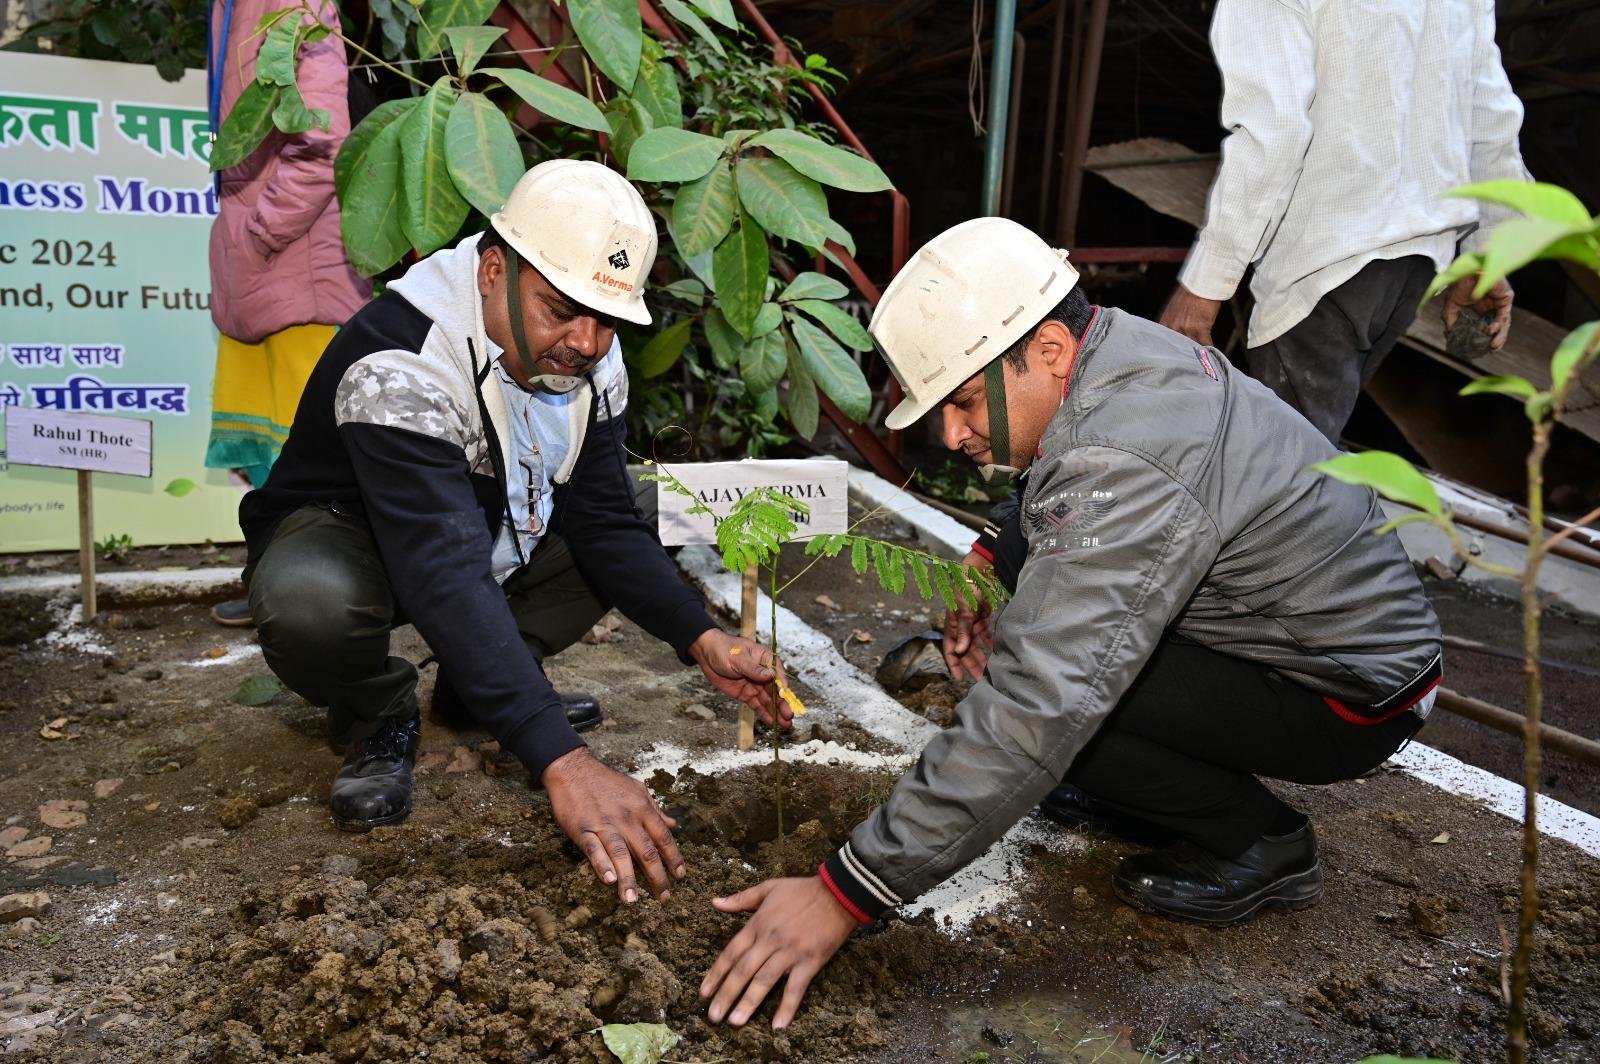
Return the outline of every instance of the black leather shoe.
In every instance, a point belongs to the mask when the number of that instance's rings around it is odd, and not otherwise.
[[[1116,893],[1123,901],[1141,910],[1204,924],[1223,925],[1250,920],[1265,907],[1308,908],[1322,896],[1323,884],[1314,831],[1309,822],[1299,830],[1283,836],[1264,836],[1236,859],[1225,859],[1185,840],[1160,851],[1123,859],[1112,881]]]
[[[344,831],[365,832],[375,827],[400,823],[409,816],[412,806],[412,770],[420,738],[420,719],[414,718],[387,720],[370,736],[350,743],[344,761],[331,787],[330,808],[335,825]]]
[[[430,719],[435,723],[453,730],[471,730],[480,726],[448,680],[448,675],[441,669],[436,679],[429,711]],[[604,719],[597,699],[592,695],[584,693],[558,693],[568,721],[575,731],[583,732],[598,726]]]
[[[1044,798],[1037,808],[1043,817],[1065,827],[1112,835],[1142,846],[1161,847],[1173,843],[1176,837],[1172,832],[1160,826],[1114,809],[1071,784],[1063,783]]]

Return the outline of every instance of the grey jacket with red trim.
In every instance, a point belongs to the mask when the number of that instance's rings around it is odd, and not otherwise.
[[[1218,651],[1272,667],[1356,717],[1376,719],[1402,711],[1435,684],[1440,672],[1440,627],[1397,538],[1373,534],[1385,519],[1374,493],[1306,470],[1337,453],[1320,434],[1270,391],[1231,366],[1220,353],[1139,317],[1105,308],[1086,329],[1062,406],[1049,425],[1026,482],[1018,518],[1027,544],[1012,599],[1000,613],[986,675],[957,708],[955,723],[926,746],[917,763],[820,872],[839,898],[864,919],[915,898],[982,853],[1057,784],[1169,630]]]

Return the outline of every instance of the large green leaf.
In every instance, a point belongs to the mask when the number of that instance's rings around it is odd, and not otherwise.
[[[257,80],[286,87],[295,85],[296,58],[303,25],[301,17],[278,19],[266,33],[257,57],[255,72]]]
[[[708,174],[679,188],[672,210],[672,230],[680,254],[690,256],[714,249],[726,235],[732,224],[736,203],[734,179],[729,162],[719,159]]]
[[[1443,509],[1433,484],[1408,461],[1393,453],[1373,450],[1354,454],[1346,454],[1309,466],[1310,470],[1320,472],[1346,483],[1373,488],[1385,497],[1412,507],[1435,517],[1443,517]]]
[[[780,159],[768,157],[754,158],[745,157],[734,168],[740,203],[768,232],[780,238],[795,241],[809,248],[819,248],[826,240],[827,202],[820,186]]]
[[[1559,390],[1570,377],[1580,374],[1596,357],[1596,351],[1600,349],[1596,334],[1600,326],[1600,321],[1593,321],[1577,327],[1561,341],[1551,360],[1552,391]]]
[[[709,45],[719,56],[726,58],[725,49],[715,33],[696,12],[681,0],[661,0],[662,5],[675,20],[687,27]]]
[[[652,129],[650,117],[644,109],[627,97],[617,97],[607,105],[605,113],[611,133],[610,149],[625,172],[631,157],[632,146]]]
[[[859,423],[864,422],[871,410],[871,391],[860,368],[846,351],[824,331],[805,319],[791,319],[790,326],[807,369],[821,390],[833,400],[847,417]]]
[[[814,436],[819,425],[820,409],[816,387],[796,345],[786,341],[788,377],[787,408],[790,421],[799,435],[808,440]]]
[[[498,211],[525,170],[523,157],[510,124],[503,113],[483,95],[469,92],[462,95],[450,111],[446,129],[446,157],[450,176],[458,190],[474,208],[486,216]]]
[[[482,72],[502,81],[528,105],[555,120],[586,129],[602,132],[612,131],[605,115],[587,98],[529,70],[510,68],[493,68]]]
[[[830,240],[836,243],[846,251],[852,258],[856,253],[856,243],[851,233],[835,220],[830,218],[828,228],[828,236]],[[830,258],[834,258],[833,253],[829,252]]]
[[[452,181],[447,156],[447,131],[450,112],[458,97],[448,77],[441,77],[399,125],[403,184],[401,221],[406,236],[420,255],[427,255],[445,245],[459,230],[470,208]]]
[[[269,703],[284,690],[282,683],[272,673],[259,673],[246,678],[235,690],[230,697],[231,701],[237,704],[250,707],[265,705]]]
[[[1600,273],[1600,225],[1591,231],[1573,233],[1550,244],[1543,253],[1543,258],[1570,260],[1594,272]]]
[[[720,310],[713,308],[706,315],[703,322],[704,330],[712,351],[714,361],[719,368],[726,370],[739,365],[740,357],[745,345],[745,341],[727,320]]]
[[[1495,203],[1509,208],[1529,217],[1585,228],[1593,226],[1594,221],[1580,200],[1566,189],[1554,184],[1511,180],[1494,180],[1469,185],[1450,190],[1447,195]]]
[[[498,0],[422,0],[417,10],[421,24],[417,33],[419,58],[428,58],[441,51],[445,45],[445,30],[457,27],[477,27],[485,22],[498,4]]]
[[[764,302],[758,312],[752,328],[752,339],[766,335],[779,327],[783,321],[783,310],[778,304],[771,302]]]
[[[719,306],[728,322],[745,338],[751,337],[756,318],[764,301],[769,265],[769,254],[766,234],[750,216],[741,212],[740,223],[714,251],[713,262]]]
[[[782,332],[772,331],[755,339],[743,348],[739,362],[740,374],[749,395],[754,396],[770,391],[782,379],[787,361],[785,341]]]
[[[282,89],[277,106],[273,110],[272,119],[275,127],[286,134],[300,134],[315,128],[325,131],[329,129],[331,118],[329,110],[307,108],[297,86],[291,85]]]
[[[633,86],[638,70],[643,41],[642,22],[637,0],[568,0],[573,27],[588,56],[617,87]]]
[[[457,60],[461,78],[466,79],[476,68],[477,64],[493,44],[507,32],[503,28],[491,26],[452,26],[443,31]]]
[[[1474,298],[1482,298],[1495,282],[1543,255],[1548,247],[1578,231],[1572,224],[1540,218],[1515,218],[1499,224],[1490,237],[1479,281],[1474,290]]]
[[[683,124],[683,105],[674,65],[647,53],[641,56],[637,75],[629,96],[650,115],[653,126],[663,128],[681,128]]]
[[[380,126],[349,164],[346,192],[341,198],[341,229],[348,258],[359,271],[369,276],[376,275],[398,261],[410,247],[401,222],[402,192],[401,132],[404,127],[403,116],[421,104],[420,100],[402,101],[408,106]]]
[[[242,92],[224,120],[212,150],[209,169],[219,171],[237,165],[249,156],[273,129],[273,115],[283,91],[282,86],[253,81]]]
[[[650,340],[630,361],[645,379],[660,376],[678,362],[688,342],[694,319],[686,316],[665,329]]]
[[[855,317],[836,305],[819,300],[797,300],[793,305],[811,316],[824,325],[833,336],[850,349],[861,352],[874,350],[873,340],[867,330]]]
[[[806,299],[831,300],[845,298],[850,291],[843,283],[818,272],[806,271],[798,274],[783,290],[778,297],[780,301],[794,301]]]
[[[809,135],[788,129],[774,129],[762,133],[748,142],[751,147],[764,147],[790,164],[801,173],[824,184],[854,192],[873,192],[891,189],[892,184],[882,170],[873,162],[844,149],[828,145]]]
[[[1462,388],[1458,394],[1462,396],[1468,396],[1480,394],[1496,394],[1505,395],[1525,401],[1537,394],[1537,390],[1532,383],[1522,377],[1505,375],[1490,375],[1474,379]]]
[[[335,184],[336,194],[342,205],[348,194],[351,175],[357,169],[376,136],[390,124],[404,117],[419,102],[415,97],[382,102],[369,113],[351,132],[341,146],[335,161]]]
[[[633,143],[628,153],[627,176],[633,180],[657,182],[686,182],[696,180],[709,172],[724,152],[725,146],[722,140],[691,131],[673,128],[652,128]]]
[[[739,29],[739,23],[734,13],[731,0],[696,0],[696,4],[706,15],[729,29]]]
[[[598,1028],[609,1051],[623,1064],[660,1064],[666,1054],[676,1046],[680,1036],[663,1024],[633,1023],[629,1024],[613,1023]]]

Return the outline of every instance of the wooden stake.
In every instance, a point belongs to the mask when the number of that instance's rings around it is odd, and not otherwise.
[[[757,636],[758,568],[751,565],[742,576],[741,635],[753,641]],[[755,744],[754,730],[755,712],[747,706],[741,704],[739,717],[738,746],[740,750],[751,750]]]
[[[97,612],[95,581],[94,526],[91,472],[80,469],[77,473],[78,516],[80,540],[80,594],[82,609],[82,622],[86,624],[93,621]]]

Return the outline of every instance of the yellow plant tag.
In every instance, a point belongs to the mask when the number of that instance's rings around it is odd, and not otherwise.
[[[804,715],[807,711],[803,703],[788,685],[779,680],[777,684],[779,694],[783,701],[789,705],[794,715]]]

